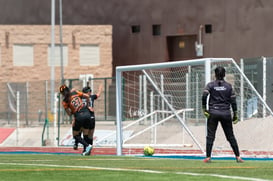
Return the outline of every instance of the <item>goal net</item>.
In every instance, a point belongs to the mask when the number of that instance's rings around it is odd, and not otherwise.
[[[205,152],[206,130],[206,121],[201,108],[201,99],[203,90],[207,82],[214,80],[214,69],[218,66],[223,66],[226,70],[226,75],[225,79],[232,84],[237,96],[238,109],[240,122],[234,126],[234,132],[241,150],[273,150],[272,139],[268,131],[273,127],[272,118],[272,111],[243,72],[239,65],[231,58],[206,58],[183,61],[125,66],[120,66],[116,68],[116,95],[117,123],[116,137],[117,155],[121,155],[123,148],[129,147],[134,148],[142,148],[148,145],[152,146],[156,149],[161,148],[175,150],[178,152],[182,150],[199,150],[201,154]],[[218,126],[216,137],[213,150],[220,151],[231,150],[229,145],[220,126]]]

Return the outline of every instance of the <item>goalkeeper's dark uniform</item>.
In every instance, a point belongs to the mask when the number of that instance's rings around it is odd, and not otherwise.
[[[203,92],[202,101],[202,106],[204,113],[207,118],[207,126],[206,147],[206,151],[207,161],[204,160],[204,162],[210,161],[212,149],[218,124],[220,122],[225,134],[226,138],[229,142],[232,148],[237,160],[240,159],[239,150],[237,142],[233,132],[232,122],[236,116],[237,120],[237,110],[236,97],[231,85],[224,80],[225,74],[225,69],[222,67],[216,67],[215,72],[216,80],[211,82],[207,84]],[[232,118],[231,113],[231,106],[234,113],[234,118]],[[208,111],[206,106],[208,102]],[[207,101],[209,95],[209,99],[207,103]]]

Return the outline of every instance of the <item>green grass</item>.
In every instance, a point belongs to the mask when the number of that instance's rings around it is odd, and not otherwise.
[[[213,160],[213,162],[208,164],[203,163],[202,160],[171,159],[163,158],[144,157],[122,156],[90,156],[86,157],[75,155],[38,154],[0,154],[0,181],[61,181],[72,180],[79,181],[83,180],[86,181],[90,180],[95,181],[137,181],[141,180],[161,181],[184,180],[242,180],[254,180],[258,181],[267,180],[273,180],[273,161],[247,161],[243,163],[237,163],[233,160]]]

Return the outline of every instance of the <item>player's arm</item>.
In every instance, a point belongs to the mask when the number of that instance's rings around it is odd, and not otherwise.
[[[67,102],[62,102],[62,104],[67,114],[70,116],[72,115],[72,113],[69,107]]]
[[[239,119],[238,118],[237,105],[235,92],[232,90],[231,99],[231,105],[233,112],[233,120],[232,120],[234,124],[238,123]]]
[[[236,96],[234,92],[235,91],[232,91],[231,98],[231,105],[233,112],[237,112],[237,105],[236,100]]]
[[[99,87],[97,94],[96,92],[97,97],[100,97],[101,94],[103,89],[103,85],[101,83]]]
[[[80,91],[77,91],[77,93],[79,97],[89,99],[90,96],[87,94]]]
[[[209,94],[206,90],[203,92],[202,99],[202,109],[206,109],[207,102],[207,98]]]
[[[65,110],[68,115],[71,116],[72,114],[71,110],[68,108],[65,109]]]
[[[206,87],[203,92],[202,99],[202,107],[203,113],[206,118],[208,118],[210,115],[206,107],[207,103],[207,99],[209,94],[209,92],[207,88],[208,87]]]
[[[88,94],[84,93],[82,93],[82,97],[83,97],[87,99],[91,98],[90,97]]]

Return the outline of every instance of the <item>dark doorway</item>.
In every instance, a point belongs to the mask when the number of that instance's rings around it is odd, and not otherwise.
[[[181,35],[177,36],[167,36],[167,41],[168,53],[169,61],[176,61],[180,60],[191,59],[196,58],[195,43],[197,40],[197,35]]]

